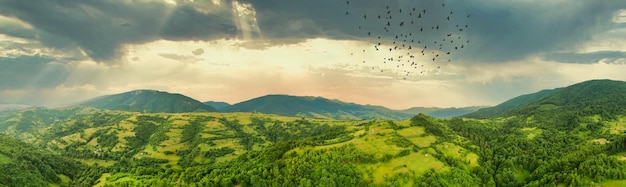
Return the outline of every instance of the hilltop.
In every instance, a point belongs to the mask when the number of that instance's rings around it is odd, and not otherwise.
[[[83,106],[88,106],[101,109],[116,110],[153,113],[164,112],[170,113],[191,112],[212,112],[217,111],[216,109],[184,95],[152,90],[136,90],[113,95],[102,96],[95,98],[81,104]]]

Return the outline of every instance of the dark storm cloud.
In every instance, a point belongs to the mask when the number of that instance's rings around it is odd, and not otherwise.
[[[164,3],[141,1],[123,1],[119,0],[103,1],[57,0],[36,1],[38,2],[17,0],[0,0],[0,14],[9,17],[15,17],[33,26],[36,31],[24,32],[19,32],[15,29],[4,28],[0,29],[0,33],[25,38],[36,38],[46,46],[56,48],[80,48],[93,59],[99,61],[110,61],[124,53],[121,47],[123,44],[147,42],[161,38],[173,40],[186,40],[206,39],[229,36],[234,32],[229,20],[222,15],[216,15],[210,12],[202,12],[194,8],[193,4],[184,4],[174,7]],[[33,32],[43,34],[34,36]]]
[[[597,51],[599,52],[583,53],[556,53],[544,55],[544,58],[547,60],[565,63],[589,64],[598,63],[603,60],[605,60],[610,63],[612,63],[620,59],[626,59],[626,52],[618,51]]]
[[[489,0],[466,0],[462,1],[445,1],[447,9],[459,14],[471,14],[468,23],[469,28],[461,34],[471,41],[468,48],[462,51],[458,57],[480,62],[500,62],[517,60],[550,50],[564,50],[576,48],[580,44],[589,40],[594,33],[606,31],[616,25],[612,20],[618,10],[626,8],[626,1],[605,0],[591,1],[511,1]],[[440,25],[443,31],[436,33],[421,33],[413,37],[420,40],[432,39],[450,30],[454,25],[467,23],[457,18],[450,21],[442,21],[447,11],[441,11],[441,1],[407,0],[381,1],[375,0],[352,0],[348,6],[345,1],[329,0],[310,1],[300,0],[289,1],[277,0],[242,0],[253,4],[258,13],[259,25],[265,36],[279,38],[292,37],[294,42],[311,37],[326,37],[338,39],[354,39],[371,40],[364,30],[369,30],[384,37],[389,38],[399,34],[418,30],[417,26],[400,28],[392,26],[391,32],[382,32],[382,26],[375,24],[375,16],[386,16],[386,6],[390,7],[395,20],[399,20],[398,10],[403,8],[405,12],[414,7],[418,10],[426,9],[429,16],[418,23],[425,28],[435,25]],[[368,22],[363,18],[363,14],[368,14]],[[360,31],[357,26],[363,27]],[[349,12],[349,17],[344,13]]]
[[[5,57],[0,57],[0,83],[0,90],[15,89],[52,88],[64,82],[67,78],[69,74],[69,70],[62,64],[53,62],[53,58],[35,55],[37,56],[21,56],[13,58]]]
[[[374,41],[377,36],[389,40],[399,34],[417,33],[420,27],[426,29],[438,25],[442,29],[411,35],[416,40],[434,40],[456,29],[455,25],[469,25],[466,31],[458,34],[472,41],[466,49],[458,53],[456,57],[481,62],[499,62],[516,60],[553,50],[570,50],[589,40],[594,33],[605,31],[616,25],[613,21],[617,11],[626,7],[626,1],[607,0],[585,1],[532,1],[469,0],[457,1],[404,0],[351,0],[348,6],[344,0],[240,0],[241,3],[249,3],[256,11],[258,25],[263,38],[268,39],[269,45],[296,43],[312,38],[351,39]],[[100,61],[111,61],[124,53],[122,45],[148,42],[160,39],[181,41],[196,40],[207,40],[240,37],[243,32],[236,25],[231,1],[225,0],[218,6],[207,0],[187,1],[177,1],[177,6],[155,1],[130,1],[114,0],[106,1],[50,0],[36,2],[19,0],[0,0],[0,14],[19,19],[33,26],[34,30],[16,27],[2,27],[0,33],[23,38],[37,39],[47,46],[60,49],[81,48],[91,58]],[[408,19],[406,12],[412,9],[428,11],[419,23],[398,27],[399,21]],[[389,32],[384,31],[384,20],[376,20],[377,15],[386,16],[387,5],[393,17]],[[449,11],[455,11],[455,16],[449,21],[444,20]],[[462,19],[466,14],[471,14],[471,19]],[[441,1],[446,3],[445,11],[441,5]],[[399,9],[404,9],[404,14],[399,13]],[[251,46],[268,46],[264,44]]]
[[[472,1],[464,1],[466,6],[472,11],[472,28],[468,30],[468,35],[474,42],[466,52],[467,56],[474,56],[478,60],[490,62],[496,62],[522,59],[528,56],[553,50],[570,50],[574,49],[584,42],[588,41],[595,33],[607,31],[614,25],[612,18],[617,11],[626,7],[626,1],[601,0],[595,1],[560,1],[556,2],[548,1],[497,1],[476,0]]]

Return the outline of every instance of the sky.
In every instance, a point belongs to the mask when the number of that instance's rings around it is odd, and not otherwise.
[[[380,105],[395,109],[404,109],[417,106],[438,107],[491,106],[520,95],[565,86],[592,79],[626,80],[626,1],[608,0],[581,1],[577,0],[348,0],[114,0],[100,1],[66,0],[27,1],[19,0],[0,0],[0,104],[20,104],[51,107],[69,106],[94,97],[140,89],[151,89],[183,94],[201,101],[224,101],[232,104],[269,94],[316,96],[362,104]]]

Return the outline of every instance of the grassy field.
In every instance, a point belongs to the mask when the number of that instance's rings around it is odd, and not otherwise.
[[[79,159],[79,161],[87,165],[92,166],[96,164],[99,166],[108,167],[113,165],[117,162],[113,161],[109,161],[94,159]]]
[[[9,163],[13,160],[9,157],[1,153],[0,154],[0,164]]]
[[[596,184],[596,186],[601,187],[625,187],[626,185],[626,180],[607,180],[607,181],[600,183]]]
[[[541,129],[538,129],[535,127],[530,128],[526,127],[528,128],[524,128],[520,129],[526,134],[527,139],[534,139],[536,136],[541,134],[542,133]]]
[[[446,170],[444,163],[438,160],[426,151],[420,151],[414,154],[414,152],[406,156],[398,158],[393,159],[387,162],[381,162],[373,164],[365,164],[358,167],[363,173],[373,173],[373,177],[372,179],[374,183],[383,183],[385,180],[385,178],[402,173],[410,173],[414,175],[420,175],[432,168],[436,170],[441,172]],[[367,180],[369,175],[365,175]]]
[[[609,132],[612,134],[618,134],[622,133],[626,131],[626,117],[624,116],[620,116],[617,121],[612,122],[608,122],[609,126]]]
[[[94,185],[94,187],[103,187],[106,183],[107,176],[108,177],[111,175],[108,173],[104,173],[99,179],[97,184]]]

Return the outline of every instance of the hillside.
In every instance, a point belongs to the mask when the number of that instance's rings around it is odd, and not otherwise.
[[[296,117],[287,117],[255,113],[170,113],[150,114],[120,111],[108,111],[79,107],[64,109],[42,109],[20,112],[4,118],[0,126],[3,132],[24,140],[36,146],[51,150],[89,165],[80,177],[84,183],[116,185],[163,185],[168,186],[176,184],[179,179],[186,185],[214,186],[228,183],[266,185],[278,184],[282,181],[292,181],[285,184],[305,182],[315,186],[325,186],[332,181],[346,185],[389,184],[389,179],[400,180],[406,185],[414,183],[417,177],[435,170],[442,171],[455,168],[467,173],[465,168],[478,166],[478,155],[464,147],[463,138],[453,135],[436,134],[446,127],[435,119],[425,116],[409,121],[368,120],[362,121],[342,121]],[[21,131],[11,131],[22,124],[46,124]],[[449,159],[464,160],[452,166]],[[50,114],[66,114],[58,118],[51,118]],[[298,171],[298,175],[288,174],[288,170]],[[331,181],[320,181],[318,177],[325,177]],[[281,171],[275,171],[278,166],[282,167]],[[411,180],[402,178],[411,175]],[[286,165],[280,163],[299,163]]]
[[[269,114],[274,114],[288,116],[296,116],[333,119],[373,119],[378,118],[399,120],[400,119],[408,119],[415,114],[410,114],[392,110],[381,106],[361,105],[352,103],[348,103],[337,100],[332,100],[320,97],[293,96],[285,95],[268,95],[238,103],[224,109],[227,112],[257,112]]]
[[[203,104],[210,106],[218,110],[219,111],[221,111],[226,108],[231,106],[231,104],[224,102],[210,101],[206,101],[208,102],[203,102]]]
[[[493,107],[483,108],[471,113],[464,115],[464,117],[475,118],[487,118],[500,116],[508,112],[517,107],[523,106],[542,99],[558,91],[558,89],[553,89],[551,90],[543,90],[535,93],[523,95],[514,98]]]
[[[217,111],[216,109],[186,96],[179,94],[175,94],[153,90],[136,90],[128,92],[113,95],[103,96],[90,100],[81,104],[83,106],[88,106],[101,109],[131,111],[152,113],[165,112],[169,113],[192,112],[208,112]]]
[[[518,114],[529,115],[544,113],[552,113],[578,115],[600,115],[605,118],[615,118],[616,115],[622,115],[626,113],[626,86],[626,82],[609,80],[591,80],[569,86],[558,90],[534,102],[511,109],[507,114],[512,115]]]
[[[543,90],[536,93],[524,95],[514,98],[496,106],[482,109],[464,116],[472,118],[487,118],[501,116],[508,116],[520,114],[527,115],[538,113],[550,113],[567,114],[571,113],[582,114],[600,114],[606,117],[622,114],[626,111],[623,106],[626,106],[626,82],[609,80],[591,80],[572,85],[567,87],[548,90]]]
[[[415,107],[408,109],[403,110],[400,112],[402,112],[415,115],[420,113],[437,118],[449,118],[454,117],[461,116],[478,111],[480,109],[486,108],[484,107],[477,106],[473,106],[471,107],[464,107],[458,108],[454,107],[450,108],[426,107]]]
[[[0,175],[0,186],[14,186],[18,187],[27,186],[47,186],[48,184],[65,185],[80,185],[78,177],[80,171],[86,168],[84,165],[75,162],[71,159],[45,151],[36,148],[29,144],[24,143],[0,133],[0,170],[2,171]]]

